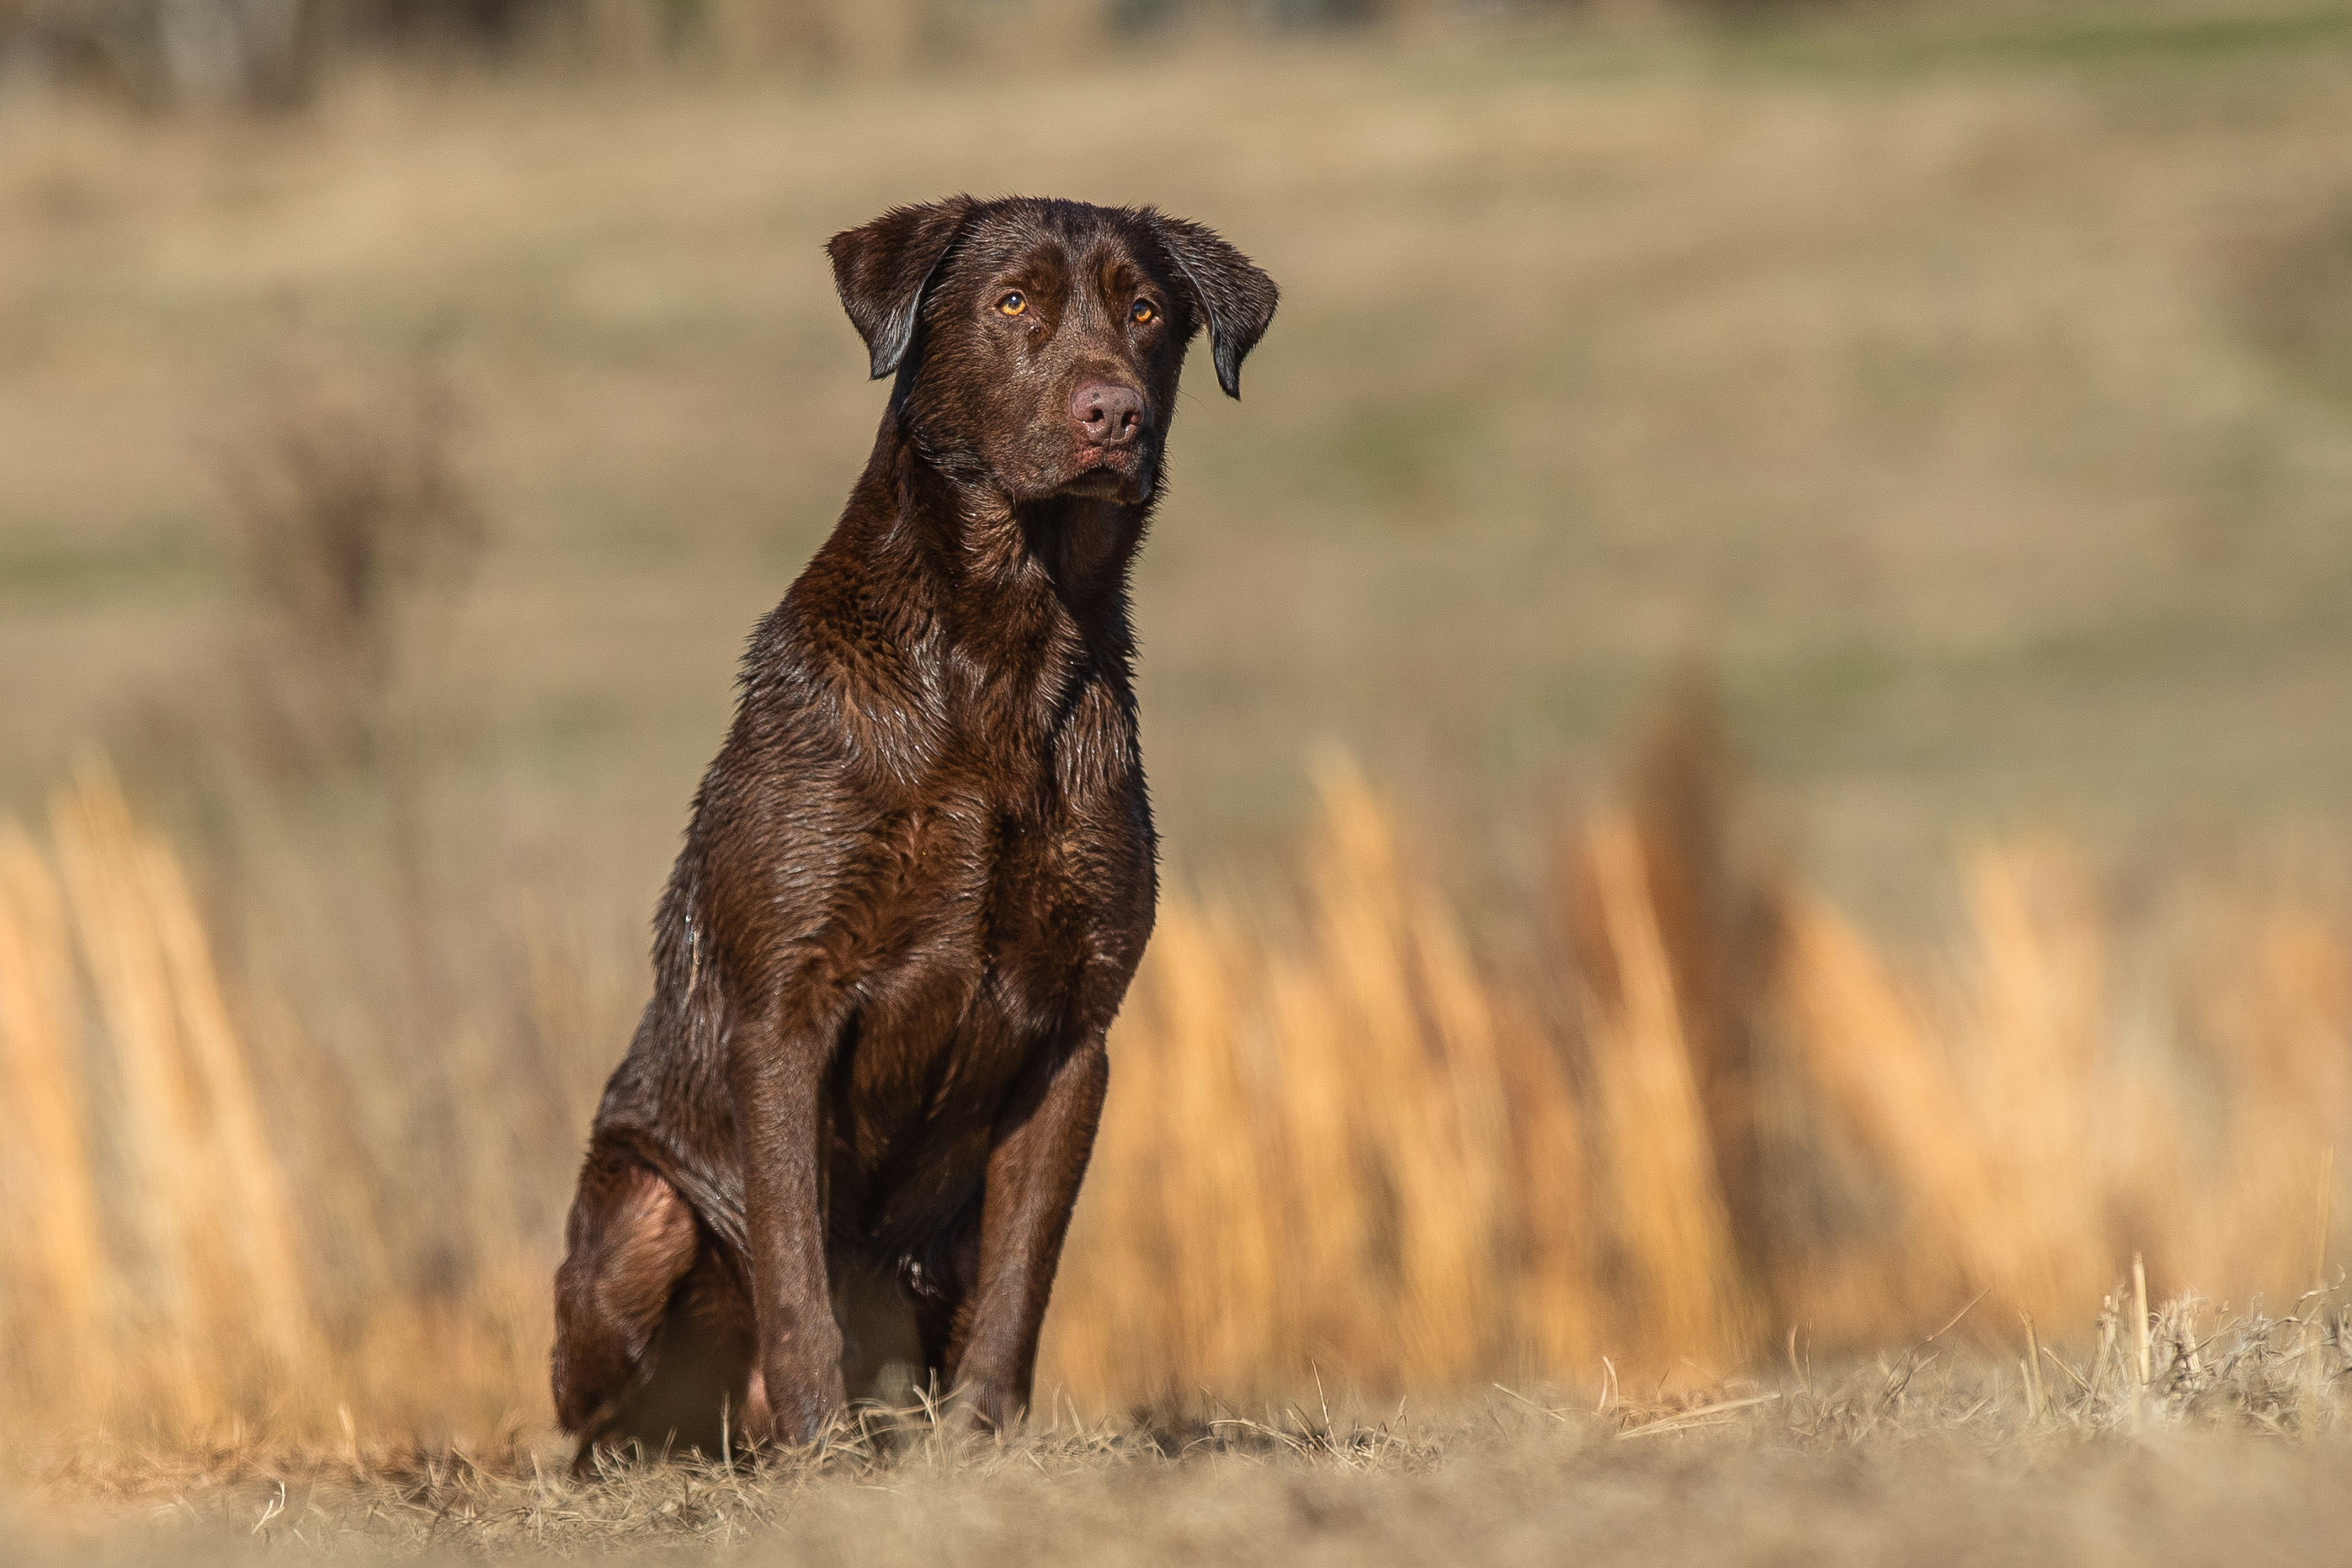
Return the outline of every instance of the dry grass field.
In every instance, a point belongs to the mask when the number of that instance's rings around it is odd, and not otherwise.
[[[1100,57],[824,80],[719,67],[345,72],[299,117],[134,116],[77,100],[0,95],[0,1530],[65,1559],[730,1548],[784,1560],[1540,1557],[2190,1562],[2341,1537],[2352,1061],[2352,16],[2226,5],[1968,11],[1696,28],[1654,18],[1258,41],[1150,37]],[[1048,1323],[1037,1430],[966,1452],[907,1415],[872,1415],[822,1463],[677,1464],[577,1487],[546,1428],[547,1283],[586,1116],[645,995],[644,925],[749,629],[830,524],[879,410],[816,246],[887,203],[961,188],[1153,202],[1225,229],[1286,289],[1238,406],[1193,386],[1138,591],[1147,747],[1171,871],[1158,934],[1116,1035],[1111,1107]]]
[[[2294,1317],[2216,1322],[2191,1303],[2158,1314],[2147,1352],[2109,1345],[2080,1367],[2049,1356],[2047,1388],[1956,1370],[1929,1341],[1833,1380],[1800,1363],[1768,1389],[1749,1381],[1701,1401],[1559,1403],[1556,1393],[1498,1390],[1434,1408],[1335,1413],[1328,1401],[1244,1412],[1205,1398],[1191,1415],[1145,1423],[1041,1422],[1008,1443],[945,1439],[917,1411],[870,1421],[816,1458],[720,1467],[689,1460],[566,1480],[550,1455],[511,1438],[487,1449],[277,1452],[249,1444],[168,1456],[90,1445],[60,1460],[46,1492],[7,1523],[22,1562],[471,1561],[593,1555],[619,1561],[934,1563],[1591,1563],[2137,1564],[2332,1561],[2352,1519],[2344,1482],[2347,1318],[2338,1301],[2310,1299]]]

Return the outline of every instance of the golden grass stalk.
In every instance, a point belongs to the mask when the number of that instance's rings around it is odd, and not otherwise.
[[[1124,1312],[1115,1342],[1057,1327],[1054,1364],[1071,1380],[1134,1395],[1200,1387],[1297,1386],[1318,1375],[1388,1384],[1442,1384],[1466,1376],[1509,1332],[1510,1289],[1496,1263],[1513,1224],[1511,1127],[1489,998],[1448,910],[1403,869],[1389,814],[1353,770],[1334,763],[1319,774],[1327,830],[1309,861],[1306,940],[1271,960],[1237,915],[1171,896],[1114,1048],[1115,1090],[1058,1298],[1057,1326]]]
[[[103,1288],[108,1278],[79,1064],[82,1023],[62,895],[47,862],[19,826],[0,822],[0,1309],[10,1324],[39,1326],[42,1333],[13,1333],[6,1365],[17,1408],[51,1408],[76,1397],[103,1408],[110,1399],[113,1366],[107,1352],[111,1307]]]
[[[1927,1255],[1924,1266],[1933,1270],[1940,1258],[1958,1265],[1958,1278],[1937,1282],[1940,1287],[2014,1289],[2004,1256],[1979,1238],[1978,1229],[1997,1208],[1986,1151],[1973,1131],[1956,1074],[1916,1003],[1858,929],[1820,901],[1798,895],[1788,902],[1780,993],[1807,1077],[1831,1113],[1893,1179],[1909,1205],[1908,1224],[1952,1249]]]
[[[2036,845],[1980,852],[1966,868],[1968,904],[1979,955],[1964,1015],[1960,1101],[1993,1189],[1983,1200],[2006,1221],[1996,1228],[1976,1223],[1975,1252],[1982,1279],[2000,1287],[2016,1305],[2052,1316],[2092,1293],[2120,1262],[2107,1224],[2105,1171],[2116,1157],[2171,1129],[2116,1126],[2120,1103],[2101,1089],[2119,1082],[2119,1064],[2102,1059],[2106,1037],[2103,934],[2074,868],[2062,856]]]
[[[219,1361],[208,1342],[220,1324],[207,1315],[228,1293],[231,1281],[218,1279],[209,1291],[196,1274],[218,1246],[204,1218],[201,1197],[215,1187],[207,1149],[189,1145],[190,1123],[196,1117],[177,1048],[175,1009],[163,961],[141,904],[137,870],[124,849],[130,831],[115,796],[103,789],[61,792],[53,802],[52,829],[60,877],[105,1029],[119,1099],[110,1118],[126,1179],[116,1203],[135,1262],[126,1273],[127,1294],[139,1304],[121,1327],[142,1348],[131,1371],[146,1390],[171,1403],[156,1413],[175,1419],[226,1405],[230,1390],[214,1376]]]
[[[1591,873],[1618,980],[1619,1001],[1612,1007],[1588,992],[1589,1032],[1616,1228],[1647,1344],[1641,1347],[1658,1359],[1686,1358],[1717,1373],[1743,1359],[1752,1326],[1692,1065],[1675,981],[1661,938],[1638,834],[1628,821],[1612,816],[1597,822],[1586,841]]]
[[[153,1362],[154,1416],[198,1423],[238,1407],[258,1387],[280,1387],[316,1351],[293,1211],[268,1141],[244,1058],[186,882],[168,848],[138,826],[110,773],[92,767],[53,802],[53,834],[65,902],[105,1028],[120,1097],[116,1121],[129,1183],[118,1208],[131,1224],[141,1262],[130,1281],[144,1301],[135,1333]]]
[[[1526,1360],[1520,1381],[1535,1371],[1552,1376],[1586,1369],[1613,1346],[1607,1334],[1607,1296],[1599,1285],[1595,1196],[1590,1145],[1563,1051],[1526,1002],[1507,996],[1496,998],[1503,1092],[1508,1120],[1507,1137],[1516,1156],[1506,1171],[1517,1206],[1514,1266],[1518,1351]]]
[[[1160,911],[1151,968],[1143,978],[1114,1055],[1114,1084],[1074,1252],[1085,1257],[1114,1249],[1126,1267],[1067,1271],[1059,1293],[1062,1312],[1119,1327],[1117,1333],[1062,1343],[1062,1376],[1081,1387],[1122,1386],[1155,1393],[1204,1385],[1230,1388],[1250,1378],[1278,1338],[1275,1324],[1282,1311],[1279,1217],[1262,1208],[1266,1118],[1238,1048],[1234,964],[1247,950],[1188,898],[1171,897]]]
[[[1181,1365],[1208,1385],[1231,1388],[1247,1381],[1277,1342],[1283,1299],[1279,1225],[1245,1223],[1268,1185],[1269,1124],[1258,1076],[1243,1054],[1238,1002],[1247,981],[1248,949],[1228,925],[1181,902],[1163,930],[1166,981],[1158,994],[1169,1039],[1192,1042],[1192,1056],[1157,1083],[1156,1103],[1134,1106],[1206,1134],[1223,1126],[1227,1135],[1201,1137],[1191,1152],[1197,1157],[1154,1167],[1163,1196],[1160,1215],[1177,1311],[1162,1331],[1174,1353],[1169,1371]],[[1226,1223],[1200,1224],[1201,1216],[1227,1216]]]
[[[1383,1188],[1382,1230],[1372,1237],[1397,1282],[1389,1334],[1398,1343],[1399,1373],[1406,1382],[1445,1382],[1468,1375],[1494,1331],[1493,1257],[1502,1191],[1502,1122],[1490,1022],[1447,916],[1402,870],[1392,821],[1353,768],[1328,760],[1317,772],[1327,834],[1310,863],[1311,953],[1325,993],[1325,1027],[1284,1044],[1311,1052],[1296,1064],[1344,1087],[1362,1173]]]
[[[2220,1125],[2229,1151],[2222,1177],[2203,1195],[2214,1222],[2200,1226],[2181,1263],[2208,1277],[2243,1280],[2250,1287],[2284,1292],[2306,1287],[2315,1262],[2324,1277],[2336,1174],[2332,1151],[2352,1133],[2352,953],[2341,937],[2304,909],[2290,908],[2253,914],[2221,954],[2201,988],[2215,1073],[2226,1089]]]

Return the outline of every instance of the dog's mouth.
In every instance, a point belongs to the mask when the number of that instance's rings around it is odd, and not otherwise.
[[[1057,489],[1060,494],[1103,499],[1130,500],[1141,498],[1143,475],[1148,471],[1144,454],[1134,447],[1084,446],[1074,454],[1068,476]]]

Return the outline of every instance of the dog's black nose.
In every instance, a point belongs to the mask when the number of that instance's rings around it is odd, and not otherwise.
[[[1072,396],[1071,412],[1088,444],[1106,446],[1124,445],[1135,440],[1142,428],[1142,395],[1131,387],[1093,379],[1078,385]]]

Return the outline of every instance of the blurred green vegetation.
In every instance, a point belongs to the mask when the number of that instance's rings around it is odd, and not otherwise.
[[[1138,577],[1148,753],[1172,859],[1213,867],[1288,838],[1306,804],[1301,756],[1336,741],[1423,806],[1490,829],[1502,875],[1521,822],[1594,789],[1643,693],[1693,655],[1719,666],[1737,728],[1802,852],[1835,889],[1899,907],[1956,834],[2032,821],[2129,856],[2254,834],[2341,845],[2352,821],[2352,11],[2301,7],[1991,5],[1381,18],[1353,29],[1290,30],[1247,8],[1135,30],[1107,13],[1086,49],[1022,52],[1048,12],[1004,10],[984,47],[906,31],[907,56],[811,70],[783,35],[644,69],[543,34],[493,71],[424,49],[340,56],[294,115],[126,114],[78,89],[0,94],[0,804],[28,807],[85,747],[106,746],[163,791],[191,787],[190,740],[234,758],[256,672],[300,667],[249,586],[230,470],[268,444],[291,386],[345,385],[363,407],[428,361],[456,407],[445,456],[488,531],[478,572],[433,591],[380,700],[406,713],[424,824],[456,840],[493,818],[638,917],[726,716],[740,640],[831,525],[880,411],[817,247],[887,204],[965,188],[1156,203],[1223,228],[1283,282],[1286,302],[1234,406],[1196,375],[1173,438],[1174,488]]]

